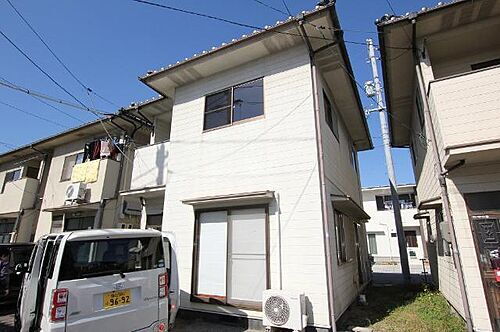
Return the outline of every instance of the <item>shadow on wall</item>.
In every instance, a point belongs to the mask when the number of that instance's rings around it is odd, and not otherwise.
[[[156,159],[155,157],[156,164],[156,168],[158,171],[156,182],[157,185],[161,185],[165,183],[164,179],[165,165],[165,160],[169,158],[168,157],[169,152],[168,151],[165,156],[165,152],[165,144],[160,144],[159,147],[156,152]]]

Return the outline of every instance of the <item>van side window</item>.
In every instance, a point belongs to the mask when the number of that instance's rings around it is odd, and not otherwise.
[[[67,241],[65,246],[61,264],[64,268],[60,270],[59,281],[70,280],[109,275],[120,273],[125,273],[141,271],[165,267],[165,259],[163,250],[162,239],[159,235],[154,237],[94,240]]]

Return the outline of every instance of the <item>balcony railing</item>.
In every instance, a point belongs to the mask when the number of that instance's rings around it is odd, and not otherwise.
[[[166,169],[169,153],[169,142],[164,142],[146,146],[139,148],[135,151],[132,174],[130,189],[135,190],[143,188],[148,188],[160,186],[166,184],[167,169]]]
[[[15,181],[5,183],[4,191],[0,195],[0,214],[5,213],[16,212],[23,209],[32,208],[35,202],[39,183],[38,179],[29,178],[25,177]]]
[[[439,128],[437,140],[442,153],[449,154],[451,150],[468,148],[473,152],[475,146],[500,143],[500,98],[500,66],[473,71],[436,80],[430,83],[429,97],[431,109],[434,119],[434,125]]]

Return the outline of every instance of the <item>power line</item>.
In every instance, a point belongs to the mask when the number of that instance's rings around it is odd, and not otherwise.
[[[284,0],[282,0],[282,2],[286,10],[289,15],[289,16],[293,16],[288,6],[287,5],[286,1]]]
[[[191,11],[161,4],[144,0],[131,0],[134,2],[170,10],[180,12],[187,14],[211,19],[242,27],[263,31],[268,31],[273,33],[293,36],[302,38],[302,35],[296,33],[281,31],[265,29],[258,26],[252,25],[218,17],[212,15],[201,13]],[[328,38],[323,35],[322,37],[316,36],[309,36],[310,39],[317,39],[331,41],[336,41],[336,39]],[[344,42],[350,44],[366,46],[364,42],[344,40]],[[388,47],[386,48],[399,49],[410,49],[407,47]]]
[[[356,80],[353,74],[343,65],[341,61],[337,62],[343,70],[358,87],[363,91],[364,91],[364,86]],[[387,112],[388,115],[402,126],[411,131],[411,128],[405,124],[395,117],[395,115],[390,112]],[[378,107],[380,105],[379,104],[377,100],[372,96],[371,95],[370,99],[375,102]],[[323,31],[319,30],[322,35],[323,35]]]
[[[43,44],[47,49],[54,57],[57,61],[68,73],[72,77],[81,85],[84,89],[93,93],[100,98],[109,103],[117,107],[117,105],[103,97],[99,95],[81,81],[68,67],[52,49],[44,40],[41,36],[27,20],[13,4],[10,0],[6,0],[8,3],[21,19],[29,28],[35,35]]]
[[[86,121],[81,120],[81,119],[74,116],[64,111],[59,108],[55,107],[55,106],[44,101],[43,99],[32,94],[29,94],[31,97],[35,99],[39,102],[61,113],[71,118],[80,122],[84,123]],[[13,83],[0,76],[0,80],[2,80],[8,83],[13,84]]]
[[[287,15],[289,14],[285,12],[266,3],[262,1],[258,0],[251,0],[262,5],[263,6],[264,6],[277,12],[281,13],[285,15]]]
[[[15,48],[30,62],[41,72],[47,77],[56,85],[81,105],[81,106],[85,107],[87,106],[83,103],[76,97],[59,83],[49,74],[44,70],[21,49],[2,31],[0,29],[0,34]]]
[[[2,145],[10,149],[14,149],[17,147],[13,145],[5,142],[0,141],[0,145]]]
[[[89,107],[83,106],[78,105],[71,102],[53,97],[46,94],[29,89],[16,84],[10,83],[3,78],[4,82],[0,82],[0,87],[4,87],[33,96],[37,97],[57,103],[63,105],[75,108],[76,109],[83,110],[89,112],[93,114],[97,113],[101,115],[107,115],[108,113],[104,111],[96,109],[90,109]]]
[[[38,115],[24,110],[10,104],[0,101],[0,105],[1,104],[28,115],[39,119],[44,121],[58,126],[64,128],[69,128],[68,126],[64,125],[61,124],[57,122]]]

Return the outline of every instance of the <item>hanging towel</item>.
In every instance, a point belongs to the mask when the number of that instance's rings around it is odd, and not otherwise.
[[[104,158],[109,158],[111,154],[110,143],[110,141],[108,140],[101,140],[100,143],[100,155],[101,159]]]
[[[87,171],[88,163],[80,163],[82,164],[77,164],[73,166],[71,180],[73,183],[80,182],[84,182],[85,180]]]
[[[88,164],[85,175],[85,179],[84,182],[86,183],[90,183],[95,182],[98,180],[99,170],[100,159],[98,159],[85,163]]]

